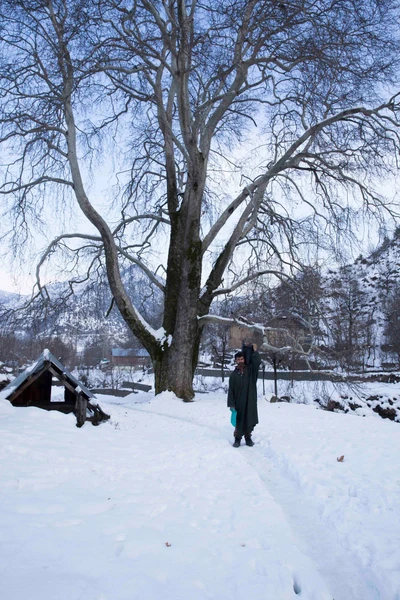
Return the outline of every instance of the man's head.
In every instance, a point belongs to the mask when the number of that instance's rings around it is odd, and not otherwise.
[[[243,352],[240,351],[235,354],[235,361],[238,366],[243,365],[245,364],[245,360]]]

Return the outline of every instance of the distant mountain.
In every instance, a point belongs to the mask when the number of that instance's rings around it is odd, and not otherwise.
[[[388,342],[387,332],[394,317],[392,308],[393,300],[400,290],[400,230],[398,230],[392,239],[387,239],[370,255],[366,257],[361,256],[352,264],[330,271],[321,278],[322,297],[320,307],[327,328],[326,333],[328,344],[344,356],[354,351],[354,366],[361,366],[365,368],[378,368],[397,364],[398,358]]]
[[[100,337],[110,339],[111,344],[122,344],[132,337],[117,308],[112,302],[112,295],[105,281],[91,282],[76,286],[72,296],[69,283],[56,283],[48,285],[46,289],[49,299],[47,303],[39,299],[15,316],[16,325],[11,327],[12,331],[33,333],[38,339],[56,335],[65,342],[73,342],[79,351]],[[152,326],[159,327],[162,307],[162,295],[158,289],[149,289],[146,279],[138,267],[134,266],[123,271],[123,277],[128,292],[131,296],[132,300]],[[5,292],[0,292],[0,310],[4,312],[20,306],[30,300],[28,296],[23,297]]]
[[[1,290],[0,291],[0,306],[7,307],[17,304],[18,304],[23,300],[24,296],[14,293]]]

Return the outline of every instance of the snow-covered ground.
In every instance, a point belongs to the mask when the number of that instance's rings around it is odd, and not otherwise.
[[[5,400],[0,401],[0,587],[2,600],[278,600],[400,600],[400,425],[369,412],[366,417],[318,410],[313,404],[269,404],[260,395],[259,408],[260,423],[254,434],[255,447],[232,448],[232,429],[223,392],[198,394],[194,403],[184,404],[168,392],[155,398],[151,393],[133,394],[122,399],[104,396],[98,398],[102,407],[112,419],[96,428],[89,424],[76,429],[74,416],[32,408],[14,408]]]

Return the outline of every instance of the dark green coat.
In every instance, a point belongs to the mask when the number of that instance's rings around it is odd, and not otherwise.
[[[229,408],[233,408],[237,411],[236,434],[239,437],[251,432],[258,422],[257,399],[257,386],[258,370],[262,359],[257,351],[252,354],[252,363],[244,367],[243,376],[236,367],[230,377],[229,382],[228,400],[227,403]]]

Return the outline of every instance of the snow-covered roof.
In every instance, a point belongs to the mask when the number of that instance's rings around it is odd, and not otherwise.
[[[115,348],[113,349],[112,350],[112,356],[115,357],[149,357],[149,354],[146,349],[143,348],[139,349],[135,349],[129,348],[125,349],[119,348]]]
[[[45,363],[49,362],[56,370],[62,374],[75,389],[83,392],[83,394],[89,398],[95,398],[94,394],[75,378],[65,366],[46,348],[33,364],[20,374],[9,384],[2,390],[1,394],[3,398],[7,399],[31,376],[39,372],[45,367]]]

